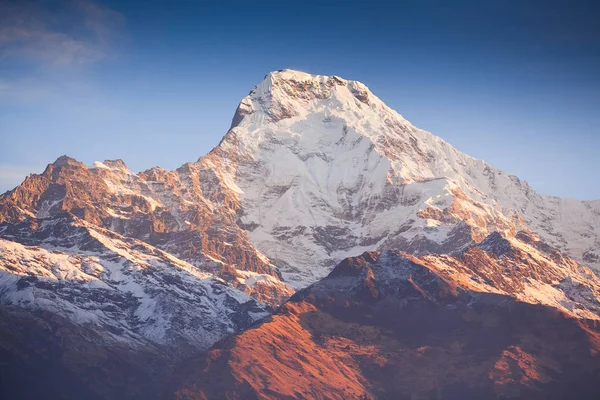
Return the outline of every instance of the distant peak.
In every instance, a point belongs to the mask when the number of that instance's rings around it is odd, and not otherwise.
[[[302,71],[290,69],[283,69],[281,70],[273,71],[266,75],[264,80],[257,87],[261,86],[261,85],[270,87],[274,83],[282,81],[289,82],[297,82],[295,83],[312,81],[324,83],[334,83],[340,85],[344,85],[350,82],[354,82],[364,86],[364,85],[359,82],[347,80],[335,75],[324,75],[312,74]]]
[[[74,167],[87,169],[85,164],[73,158],[66,155],[62,155],[56,159],[53,163],[48,164],[46,168],[42,174],[56,174],[64,168],[70,167]]]
[[[47,168],[51,167],[56,168],[61,168],[63,167],[70,166],[85,167],[85,164],[73,158],[66,155],[61,155],[63,156],[58,157],[53,163],[49,164]]]
[[[73,158],[66,155],[61,155],[63,156],[58,157],[53,164],[58,166],[61,165],[65,165],[80,164],[80,162]]]
[[[283,69],[281,70],[273,71],[268,74],[279,79],[300,81],[301,80],[307,80],[323,78],[332,78],[329,76],[312,74],[302,71],[290,69]]]
[[[112,169],[119,169],[123,170],[124,169],[128,169],[126,165],[123,160],[119,159],[114,159],[116,160],[106,160],[102,163]]]
[[[122,159],[116,159],[114,160],[106,160],[102,162],[97,161],[93,163],[93,167],[98,170],[103,170],[119,171],[123,172],[130,173],[129,169]]]
[[[260,116],[254,120],[259,124],[265,114],[270,122],[274,122],[300,116],[308,112],[316,107],[316,103],[332,100],[330,106],[334,108],[345,108],[360,107],[361,103],[370,107],[374,101],[383,107],[383,103],[374,96],[365,85],[357,81],[346,80],[338,76],[316,75],[292,69],[284,69],[268,73],[262,82],[257,85],[241,102],[232,121],[231,129],[239,125],[246,117],[256,114]],[[359,106],[350,105],[356,101]]]

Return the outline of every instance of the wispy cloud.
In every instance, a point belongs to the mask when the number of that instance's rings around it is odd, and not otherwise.
[[[15,1],[0,0],[0,58],[4,61],[12,61],[38,63],[55,66],[78,65],[96,62],[109,57],[118,41],[123,38],[125,18],[122,14],[90,0],[67,0],[56,6],[56,2],[19,0]]]

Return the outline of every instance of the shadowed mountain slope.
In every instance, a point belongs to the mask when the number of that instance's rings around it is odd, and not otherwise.
[[[600,385],[600,324],[597,316],[593,319],[577,318],[546,304],[540,299],[528,303],[514,299],[513,295],[477,291],[473,286],[444,274],[444,265],[421,260],[400,252],[366,253],[361,256],[344,260],[323,280],[299,292],[274,315],[254,327],[220,342],[204,356],[190,361],[178,370],[179,381],[175,397],[179,399],[257,398],[266,399],[292,398],[343,399],[459,399],[468,398],[487,399],[506,398],[533,399],[596,398]]]

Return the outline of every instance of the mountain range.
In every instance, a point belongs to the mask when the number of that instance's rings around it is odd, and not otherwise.
[[[271,72],[240,103],[228,132],[210,153],[171,172],[157,167],[135,174],[119,159],[86,165],[65,155],[0,197],[0,393],[11,398],[309,398],[396,398],[595,398],[600,380],[600,201],[580,201],[540,195],[522,180],[458,151],[439,137],[417,128],[385,104],[360,82],[287,70]]]

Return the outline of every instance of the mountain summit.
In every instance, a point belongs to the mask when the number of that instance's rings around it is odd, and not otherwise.
[[[232,190],[240,194],[241,210],[240,224],[247,232],[251,241],[281,269],[284,277],[298,288],[323,277],[342,258],[381,248],[399,248],[420,254],[454,251],[481,240],[494,231],[513,237],[520,230],[529,229],[539,233],[543,239],[591,267],[600,268],[600,201],[584,202],[540,195],[516,177],[494,168],[483,161],[465,155],[438,137],[417,128],[381,101],[364,84],[335,77],[312,75],[296,71],[285,70],[271,73],[242,100],[234,118],[232,128],[212,154],[227,164],[225,176]]]

